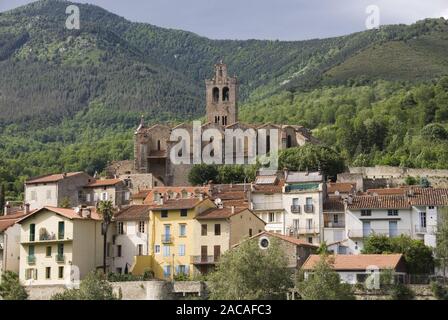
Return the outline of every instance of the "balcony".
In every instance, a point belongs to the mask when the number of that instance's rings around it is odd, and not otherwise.
[[[57,254],[55,257],[55,261],[58,263],[65,263],[65,255],[63,254]]]
[[[320,233],[320,232],[319,228],[315,227],[300,228],[296,228],[292,227],[290,228],[289,229],[289,233],[293,236],[303,235],[310,234],[316,234]]]
[[[190,256],[190,260],[192,264],[214,264],[218,262],[220,258],[213,255],[209,255],[205,256],[200,255],[198,256]]]
[[[393,230],[391,233],[391,230],[387,229],[373,229],[369,230],[357,229],[351,229],[349,230],[348,231],[348,237],[351,238],[366,238],[373,235],[377,235],[384,236],[392,238],[392,237],[396,237],[402,235],[410,235],[410,230],[408,229],[401,229]]]
[[[63,233],[59,234],[49,233],[43,233],[36,237],[32,237],[29,235],[22,235],[21,238],[21,242],[22,244],[31,243],[40,243],[59,242],[68,242],[73,240],[73,235],[71,234]]]
[[[419,225],[415,225],[415,233],[418,234],[435,234],[436,232],[436,226],[428,226],[424,227]]]
[[[300,213],[300,205],[291,205],[291,212],[294,213]]]
[[[161,237],[161,242],[164,244],[169,244],[173,243],[173,239],[174,240],[172,235],[168,234],[162,234]]]
[[[252,210],[283,210],[283,204],[280,200],[279,202],[269,202],[257,203],[253,202],[252,205]]]
[[[27,261],[29,265],[34,265],[36,263],[36,259],[35,255],[31,255],[27,256]]]
[[[307,213],[314,213],[314,206],[312,205],[304,205],[304,212]]]
[[[345,228],[345,223],[344,221],[338,222],[325,221],[324,223],[324,227],[327,228]]]

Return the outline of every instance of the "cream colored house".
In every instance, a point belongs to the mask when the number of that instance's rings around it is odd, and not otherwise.
[[[83,196],[83,203],[89,206],[94,206],[101,201],[111,201],[113,205],[119,207],[131,204],[131,192],[123,181],[119,179],[103,179],[93,181],[84,187]]]
[[[103,254],[103,238],[101,234],[101,219],[94,209],[83,208],[69,209],[50,207],[44,207],[17,221],[21,225],[20,236],[20,256],[19,277],[26,285],[45,285],[70,284],[72,280],[82,280],[89,272],[102,266]]]
[[[197,223],[194,224],[193,241],[193,254],[191,257],[191,263],[193,264],[195,273],[205,274],[213,270],[221,255],[231,248],[234,245],[265,230],[265,222],[250,210],[246,208],[239,208],[231,207],[229,208],[211,208],[196,216]]]

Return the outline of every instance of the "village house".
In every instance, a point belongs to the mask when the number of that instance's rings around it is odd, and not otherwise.
[[[272,232],[267,231],[263,231],[259,233],[248,239],[248,241],[257,241],[261,250],[269,249],[272,241],[278,241],[279,245],[281,249],[284,253],[288,261],[285,267],[289,269],[292,273],[300,269],[310,255],[315,253],[319,247],[294,237],[287,236]],[[233,247],[238,247],[239,243]]]
[[[365,238],[373,234],[395,237],[401,235],[407,235],[415,239],[423,240],[426,245],[433,247],[436,245],[436,229],[441,217],[441,212],[447,211],[448,205],[448,189],[439,189],[415,187],[405,187],[407,188],[379,189],[369,192],[365,195],[350,197],[346,200],[346,217],[345,224],[348,241],[349,252],[355,254],[360,253],[363,247],[363,242]]]
[[[21,281],[28,285],[47,285],[68,284],[76,280],[83,279],[89,272],[102,266],[103,258],[103,238],[101,232],[101,218],[94,209],[86,208],[71,209],[51,207],[43,207],[16,221],[20,226],[20,253],[19,276]]]
[[[150,235],[148,231],[149,226],[150,206],[148,205],[131,205],[116,213],[113,218],[115,230],[112,241],[112,247],[108,251],[112,257],[113,263],[112,271],[120,274],[129,272],[134,262],[136,256],[145,256],[149,255],[148,245]]]
[[[82,204],[83,200],[82,191],[83,187],[95,180],[90,176],[83,172],[71,172],[69,173],[53,174],[32,178],[25,182],[24,199],[24,203],[30,205],[30,210],[40,209],[45,206],[59,207],[64,206],[74,207]]]
[[[323,219],[323,202],[326,196],[326,184],[323,175],[318,172],[285,172],[285,185],[283,188],[283,206],[285,210],[285,222],[286,235],[293,236],[313,244],[321,243],[322,239]]]
[[[375,272],[379,273],[390,270],[394,272],[395,279],[398,281],[404,281],[406,274],[406,268],[404,258],[402,254],[362,254],[358,255],[338,255],[330,256],[329,261],[331,261],[332,269],[338,273],[342,282],[350,284],[365,283],[367,277]],[[315,267],[322,258],[320,255],[310,255],[302,267],[306,279],[312,274]]]
[[[82,197],[83,203],[88,206],[95,206],[101,201],[111,201],[114,207],[121,207],[130,204],[131,200],[131,193],[127,187],[126,188],[125,182],[119,179],[101,179],[99,180],[93,180],[88,184],[83,187]]]
[[[219,260],[221,255],[243,239],[251,237],[255,234],[264,231],[265,227],[265,222],[247,208],[234,208],[236,207],[224,208],[221,204],[217,207],[211,208],[199,214],[194,218],[199,222],[195,224],[195,230],[193,234],[193,241],[194,245],[191,260],[194,267],[194,273],[206,274],[214,270],[216,264]]]
[[[0,217],[0,280],[2,274],[6,271],[11,271],[19,274],[20,243],[20,226],[16,222],[30,213],[28,205],[26,209],[12,213],[8,213],[8,208],[5,208],[5,214]]]

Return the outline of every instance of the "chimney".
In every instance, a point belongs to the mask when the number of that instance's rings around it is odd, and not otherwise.
[[[204,196],[203,192],[200,192],[199,195],[199,199],[200,201],[204,200]]]
[[[162,205],[164,204],[164,198],[163,194],[161,194],[159,200],[159,204]]]
[[[286,181],[288,174],[288,170],[286,167],[283,169],[284,174],[284,178]]]
[[[65,172],[62,174],[63,178],[66,178],[67,177],[67,173]]]
[[[29,214],[30,210],[30,204],[28,203],[26,203],[24,207],[24,210],[25,214]]]
[[[234,214],[235,212],[235,206],[231,206],[231,213]]]

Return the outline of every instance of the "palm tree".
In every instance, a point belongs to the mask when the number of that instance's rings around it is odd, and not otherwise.
[[[98,205],[98,211],[102,216],[102,220],[103,220],[102,224],[103,246],[103,271],[105,275],[106,273],[106,262],[107,240],[107,235],[108,227],[111,222],[114,212],[114,210],[113,205],[111,201],[100,201]]]

